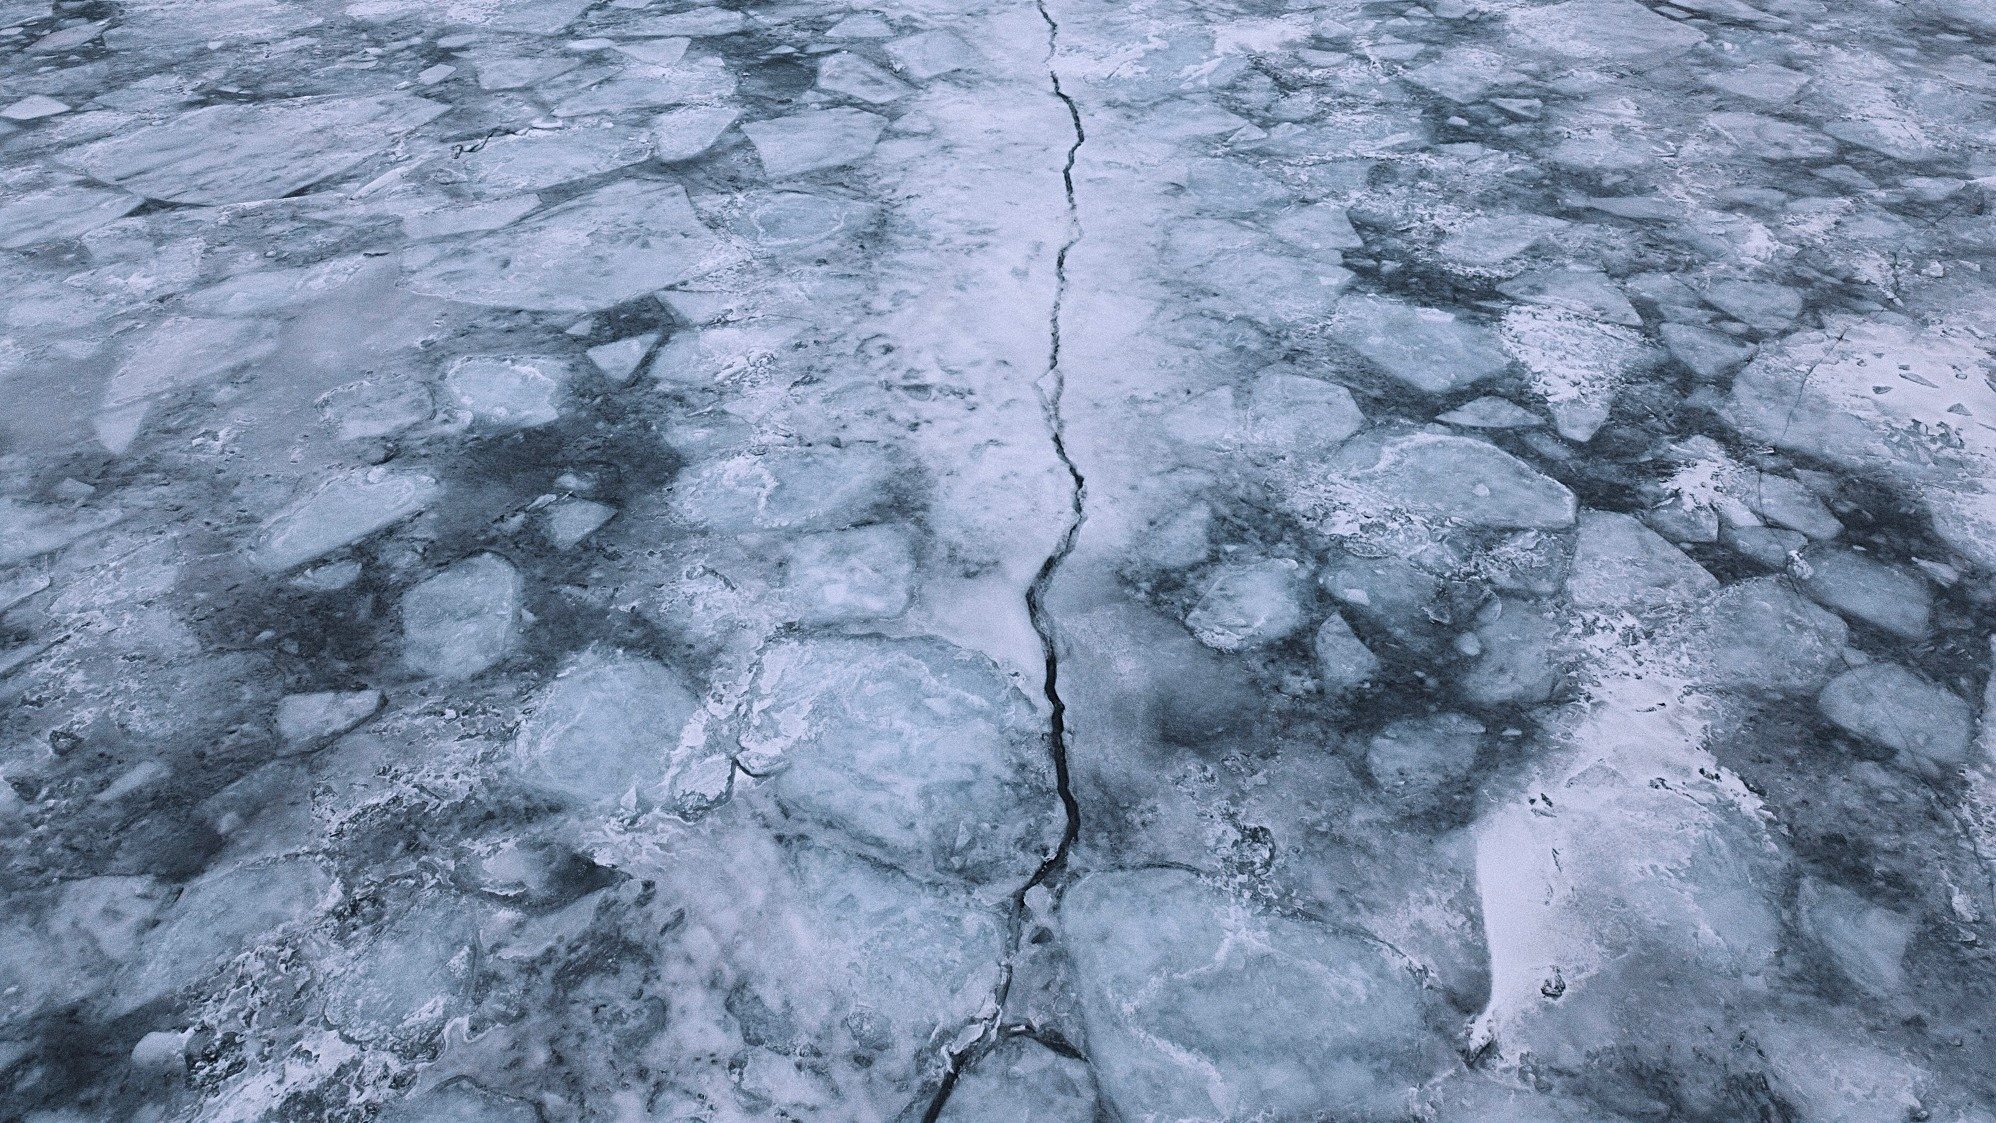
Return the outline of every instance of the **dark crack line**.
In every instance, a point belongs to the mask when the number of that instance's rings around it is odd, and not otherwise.
[[[1086,137],[1078,105],[1064,89],[1056,67],[1060,27],[1043,0],[1036,0],[1036,8],[1046,28],[1047,72],[1053,95],[1063,104],[1073,131],[1061,171],[1066,211],[1066,233],[1055,257],[1055,284],[1048,325],[1049,345],[1047,368],[1035,384],[1053,451],[1069,479],[1070,508],[1067,523],[1053,551],[1045,558],[1024,594],[1028,615],[1043,652],[1043,694],[1049,707],[1048,747],[1065,824],[1057,846],[1012,895],[1006,951],[991,1013],[975,1040],[949,1054],[943,1078],[923,1115],[923,1123],[936,1123],[969,1063],[1001,1035],[1018,953],[1023,943],[1028,894],[1062,869],[1079,834],[1080,810],[1071,785],[1067,708],[1059,687],[1060,656],[1057,634],[1046,601],[1057,571],[1075,549],[1085,517],[1086,479],[1067,451],[1062,405],[1065,389],[1061,328],[1068,283],[1067,260],[1082,236],[1073,172]]]

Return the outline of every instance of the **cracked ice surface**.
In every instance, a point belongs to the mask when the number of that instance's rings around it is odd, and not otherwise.
[[[1996,8],[1986,0],[888,0],[0,0],[0,892],[0,1118],[33,1121],[1333,1121],[1337,1123],[1996,1123],[1995,437]]]

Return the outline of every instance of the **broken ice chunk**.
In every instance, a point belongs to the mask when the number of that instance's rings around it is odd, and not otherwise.
[[[1068,889],[1060,912],[1062,933],[1074,959],[1077,992],[1098,1085],[1120,1119],[1305,1119],[1328,1112],[1350,1119],[1404,1118],[1410,1093],[1447,1063],[1447,1047],[1423,1019],[1437,1003],[1406,960],[1360,930],[1277,915],[1263,915],[1179,869],[1089,873]]]
[[[1238,651],[1265,646],[1278,641],[1298,630],[1306,620],[1302,598],[1308,576],[1299,562],[1289,559],[1269,559],[1261,561],[1223,565],[1218,569],[1186,619],[1187,628],[1205,645],[1224,651]]]
[[[1168,265],[1187,283],[1216,294],[1227,313],[1274,325],[1314,325],[1330,315],[1354,274],[1333,262],[1309,259],[1240,223],[1208,219],[1177,223],[1167,231],[1163,252]]]
[[[1487,329],[1461,320],[1447,311],[1414,305],[1390,298],[1362,294],[1347,296],[1340,302],[1329,329],[1332,337],[1370,362],[1382,372],[1415,389],[1429,393],[1448,393],[1498,374],[1508,366],[1508,357],[1498,348]]]
[[[426,508],[442,490],[434,477],[378,469],[365,473],[347,473],[332,478],[270,520],[250,558],[254,565],[271,573],[292,569],[367,537]]]
[[[461,1012],[467,1001],[476,954],[477,934],[471,915],[444,899],[425,903],[382,924],[346,950],[336,969],[326,972],[324,1013],[327,1021],[351,1038],[367,1042],[422,1028],[432,1028]]]
[[[1349,691],[1371,680],[1380,671],[1380,662],[1370,649],[1358,638],[1341,615],[1333,613],[1319,628],[1314,637],[1312,647],[1321,686],[1325,693],[1334,695]]]
[[[268,322],[212,318],[174,318],[163,321],[127,344],[125,356],[104,387],[94,425],[101,444],[114,453],[124,452],[136,436],[150,404],[161,397],[218,379],[267,356],[276,349],[276,332]]]
[[[658,333],[648,333],[589,348],[586,353],[587,357],[610,382],[620,385],[628,382],[659,337]]]
[[[907,531],[898,525],[883,524],[804,536],[787,546],[783,560],[783,596],[797,622],[808,624],[832,624],[898,617],[909,605],[915,566],[914,550]]]
[[[1449,434],[1414,432],[1391,437],[1380,444],[1375,458],[1346,474],[1385,504],[1478,526],[1519,529],[1556,529],[1574,524],[1577,505],[1573,492],[1485,440]]]
[[[670,67],[632,66],[603,80],[603,72],[593,68],[564,78],[545,94],[553,100],[553,116],[564,119],[599,114],[619,114],[634,110],[658,106],[723,101],[734,94],[738,81],[721,58],[690,59]]]
[[[766,651],[738,739],[743,768],[770,779],[776,797],[792,815],[831,827],[846,844],[915,874],[1009,883],[1042,861],[1058,831],[1051,766],[1043,744],[1043,723],[1019,689],[986,657],[935,640],[852,637],[781,642]]]
[[[681,36],[697,38],[730,35],[747,27],[747,17],[738,11],[718,6],[708,6],[672,13],[647,16],[625,26],[621,31],[625,34],[641,36],[677,37]]]
[[[505,195],[532,192],[599,175],[643,161],[652,157],[652,147],[644,135],[625,130],[572,128],[552,130],[539,130],[491,139],[461,158],[461,164],[482,191]]]
[[[194,984],[258,940],[272,937],[288,926],[310,918],[327,904],[335,883],[315,860],[296,858],[216,870],[187,885],[161,924],[144,936],[140,957],[115,983],[114,1013],[125,1014]]]
[[[403,661],[418,674],[447,679],[461,679],[475,676],[502,661],[513,650],[520,632],[523,582],[515,567],[493,554],[481,554],[454,565],[414,586],[403,596],[401,606],[404,637]]]
[[[1571,223],[1547,216],[1526,214],[1480,215],[1462,222],[1449,232],[1436,248],[1436,253],[1444,262],[1469,269],[1496,270],[1546,239],[1570,227]]]
[[[937,1123],[1091,1123],[1099,1117],[1094,1081],[1085,1062],[1052,1050],[1027,1037],[1007,1037],[977,1059],[957,1084],[937,1117]]]
[[[739,116],[739,110],[717,106],[689,106],[663,112],[652,119],[650,134],[654,158],[661,162],[673,163],[692,159],[708,152]]]
[[[1690,604],[1719,585],[1715,578],[1687,555],[1633,517],[1622,513],[1588,510],[1581,513],[1573,566],[1566,588],[1575,607],[1607,613],[1633,612],[1638,614]]]
[[[1544,422],[1539,416],[1503,398],[1492,396],[1482,396],[1440,415],[1435,419],[1444,423],[1468,428],[1497,429],[1527,428],[1539,426]]]
[[[122,515],[115,509],[78,511],[60,507],[33,505],[8,497],[0,497],[0,566],[11,565],[59,549],[88,534],[114,524]]]
[[[39,94],[33,94],[0,108],[0,119],[25,122],[62,114],[70,110],[70,106],[54,98]]]
[[[1391,798],[1420,805],[1468,774],[1473,767],[1485,729],[1481,723],[1461,714],[1444,713],[1392,722],[1369,740],[1365,756],[1366,767],[1376,784]]]
[[[1643,324],[1640,315],[1622,292],[1606,274],[1595,270],[1573,269],[1544,269],[1523,274],[1498,286],[1500,292],[1515,299],[1628,327],[1639,327]]]
[[[1688,324],[1666,323],[1661,326],[1660,332],[1671,355],[1686,367],[1708,381],[1716,381],[1745,363],[1754,353],[1753,346],[1711,329]]]
[[[898,69],[918,81],[926,81],[947,73],[975,65],[979,57],[964,40],[948,31],[930,31],[909,36],[889,44],[887,49]]]
[[[521,89],[531,87],[568,72],[581,65],[581,60],[564,56],[535,57],[487,54],[467,56],[478,73],[478,83],[481,89],[489,91]]]
[[[612,804],[634,787],[644,792],[664,781],[683,728],[699,706],[695,695],[679,672],[657,662],[630,655],[589,652],[572,661],[540,695],[520,729],[512,750],[514,766],[527,783],[580,803]]]
[[[336,175],[391,145],[396,138],[448,111],[444,105],[403,94],[348,98],[308,97],[273,102],[217,104],[191,110],[165,123],[137,129],[73,149],[61,158],[96,178],[158,200],[215,206],[280,198]]]
[[[1703,43],[1706,37],[1702,32],[1659,15],[1634,0],[1568,0],[1564,3],[1513,10],[1509,16],[1509,38],[1514,45],[1528,52],[1542,52],[1579,60],[1618,61],[1670,57]]]
[[[569,549],[598,530],[617,513],[614,507],[588,500],[571,498],[557,502],[549,508],[546,517],[546,531],[549,541],[559,549]]]
[[[373,439],[388,436],[428,420],[434,410],[428,387],[413,380],[383,378],[366,380],[341,386],[321,396],[316,403],[334,428],[337,438],[343,441]]]
[[[1698,668],[1707,683],[1724,689],[1763,690],[1778,693],[1796,693],[1815,690],[1842,661],[1848,630],[1843,621],[1794,592],[1785,580],[1771,576],[1751,579],[1726,587],[1702,606],[1690,630]]]
[[[1798,897],[1804,930],[1827,950],[1843,973],[1875,997],[1893,998],[1905,990],[1903,960],[1916,927],[1913,917],[1874,905],[1849,889],[1813,878],[1804,879]]]
[[[854,54],[839,52],[820,59],[818,84],[821,89],[873,104],[883,104],[907,95],[913,88],[879,67]]]
[[[1818,696],[1817,703],[1825,718],[1854,736],[1898,753],[1902,764],[1928,774],[1945,774],[1966,762],[1975,732],[1974,714],[1968,703],[1952,692],[1893,662],[1876,662],[1844,671],[1831,680]]]
[[[782,178],[853,164],[868,158],[887,122],[884,117],[855,109],[835,108],[810,111],[751,123],[741,127],[754,146],[768,176]]]
[[[1474,664],[1457,681],[1466,700],[1482,706],[1533,704],[1549,700],[1558,686],[1561,673],[1554,649],[1561,631],[1542,609],[1528,602],[1507,598],[1495,601],[1482,612],[1474,636],[1481,650]]]
[[[49,241],[76,237],[121,218],[144,203],[141,196],[122,191],[86,186],[57,186],[40,190],[12,193],[12,198],[0,203],[0,249],[19,249]]]
[[[360,724],[380,709],[383,700],[379,690],[362,690],[289,694],[280,699],[276,714],[276,724],[281,739],[288,748],[302,746],[349,731]]]
[[[1277,455],[1313,460],[1323,458],[1363,426],[1364,416],[1345,387],[1277,369],[1264,373],[1257,381],[1250,400],[1248,419],[1250,439]]]
[[[1806,74],[1770,63],[1761,62],[1739,67],[1718,67],[1707,73],[1703,79],[1709,86],[1752,100],[1778,106],[1790,104],[1803,87],[1812,80]]]
[[[718,243],[695,214],[682,187],[655,182],[622,182],[605,186],[512,227],[460,242],[428,242],[405,251],[404,263],[411,271],[407,284],[415,292],[466,303],[507,308],[580,313],[607,307],[697,276],[720,262],[709,260]]]
[[[1729,316],[1762,331],[1776,331],[1790,326],[1800,314],[1803,304],[1801,295],[1793,289],[1771,283],[1739,281],[1717,281],[1706,287],[1704,296],[1706,301]]]
[[[385,1106],[379,1117],[379,1123],[538,1123],[542,1116],[531,1102],[490,1092],[463,1078]]]
[[[1283,214],[1267,227],[1276,237],[1300,247],[1321,253],[1360,248],[1365,244],[1350,222],[1346,208],[1329,203],[1320,202],[1298,207],[1284,208]]]
[[[1457,47],[1447,50],[1436,60],[1401,74],[1403,80],[1454,102],[1466,104],[1478,100],[1493,86],[1504,80],[1512,69],[1502,55],[1476,47]]]
[[[1929,630],[1932,598],[1925,582],[1918,575],[1850,550],[1820,545],[1802,552],[1797,567],[1797,580],[1809,595],[1825,606],[1906,639],[1923,639]]]
[[[543,426],[560,419],[559,401],[573,373],[564,359],[552,357],[510,357],[489,355],[464,357],[451,366],[444,383],[460,406],[469,412],[478,425],[497,430],[511,430]]]
[[[897,472],[892,457],[877,446],[853,444],[840,447],[822,446],[775,448],[760,455],[740,454],[689,467],[676,483],[672,502],[675,513],[688,522],[709,530],[736,533],[758,530],[809,530],[834,529],[863,521],[892,499]]]

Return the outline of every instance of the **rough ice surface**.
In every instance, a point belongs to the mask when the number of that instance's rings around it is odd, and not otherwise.
[[[162,1123],[932,1123],[1996,1123],[1996,435],[1996,7],[1987,0],[885,0],[0,0],[0,1120]]]

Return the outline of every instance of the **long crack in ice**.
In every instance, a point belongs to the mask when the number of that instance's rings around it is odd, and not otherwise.
[[[938,1120],[968,1063],[999,1037],[1014,975],[1014,964],[1023,938],[1028,894],[1062,869],[1079,832],[1080,810],[1072,789],[1068,755],[1067,708],[1059,688],[1059,643],[1046,602],[1053,580],[1074,549],[1085,518],[1086,479],[1067,450],[1062,405],[1066,382],[1061,360],[1061,326],[1068,281],[1067,260],[1082,236],[1074,179],[1075,166],[1086,136],[1078,105],[1064,89],[1055,63],[1059,48],[1059,23],[1042,0],[1035,5],[1047,32],[1047,72],[1053,95],[1061,102],[1073,129],[1061,171],[1066,212],[1066,232],[1055,258],[1055,288],[1048,319],[1048,362],[1035,387],[1046,421],[1052,449],[1068,477],[1070,504],[1067,522],[1058,541],[1039,568],[1025,595],[1030,622],[1040,642],[1044,660],[1043,693],[1049,708],[1048,745],[1065,822],[1057,845],[1012,896],[1005,961],[990,1010],[971,1041],[951,1050],[942,1080],[922,1117],[925,1123]]]

